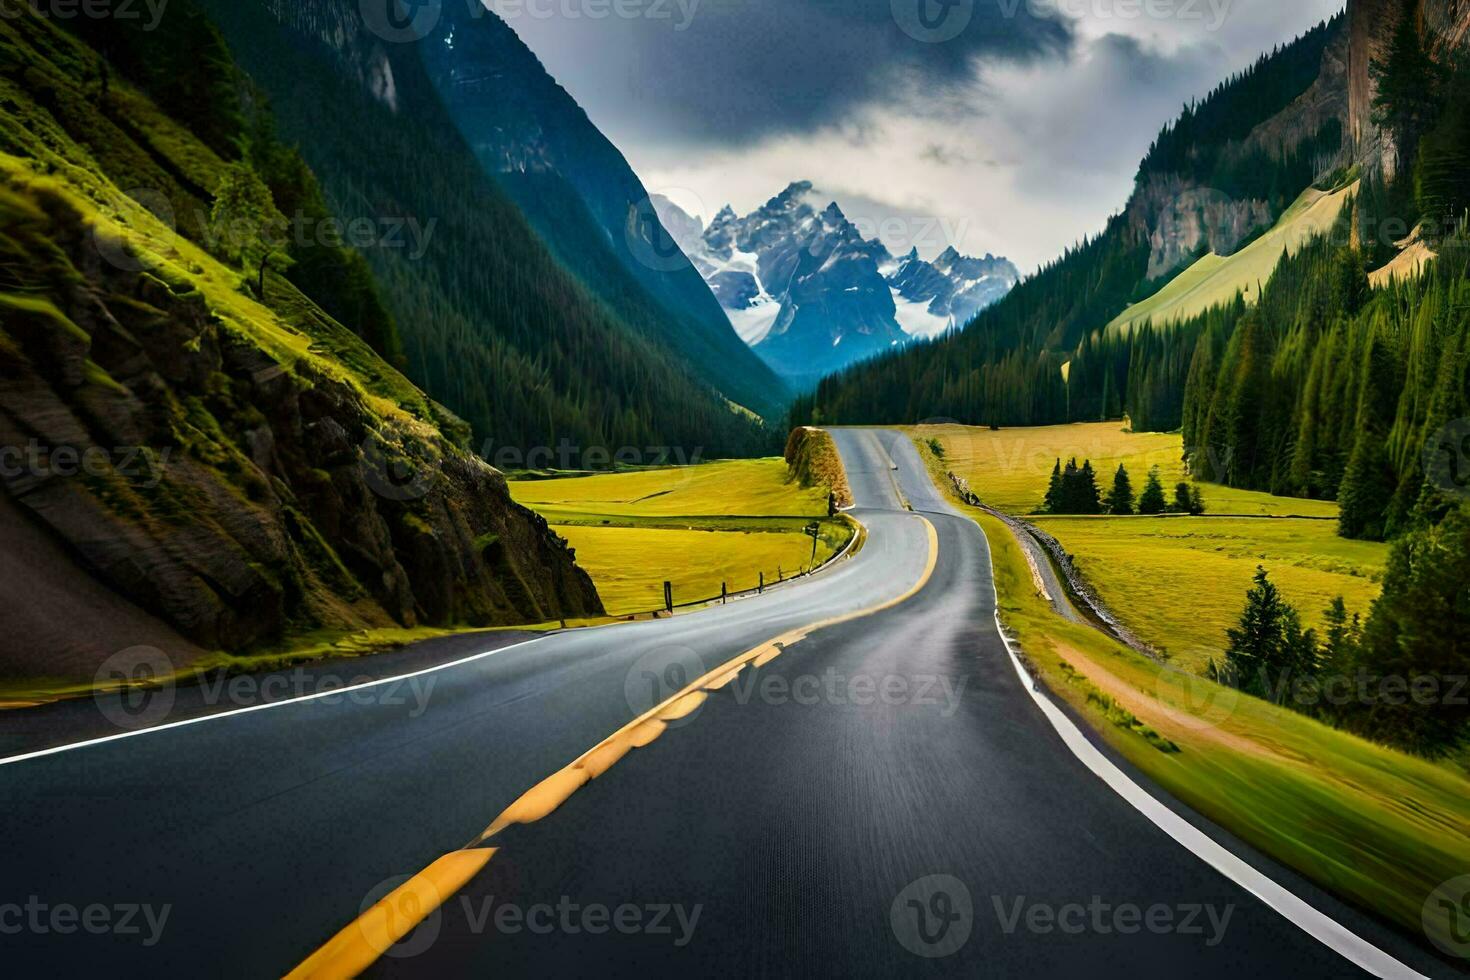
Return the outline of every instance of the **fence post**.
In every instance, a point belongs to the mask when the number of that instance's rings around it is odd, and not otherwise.
[[[722,581],[722,592],[721,597],[722,605],[727,604],[728,598],[727,584]]]
[[[763,594],[764,588],[764,574],[762,570],[759,574],[758,594]]]
[[[672,583],[669,581],[664,581],[664,593],[666,610],[671,616],[674,610],[672,592]]]

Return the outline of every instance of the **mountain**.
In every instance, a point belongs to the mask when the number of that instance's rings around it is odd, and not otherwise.
[[[1079,244],[984,313],[963,333],[893,353],[828,379],[793,408],[794,422],[859,423],[913,421],[939,414],[974,423],[1016,426],[1125,418],[1136,431],[1183,430],[1190,465],[1198,478],[1281,494],[1340,501],[1343,535],[1356,538],[1393,538],[1445,513],[1445,494],[1463,494],[1463,418],[1470,416],[1470,324],[1465,239],[1470,203],[1470,64],[1465,58],[1470,8],[1453,0],[1352,0],[1346,11],[1227,81],[1164,129],[1142,164],[1132,198],[1101,234]]]
[[[395,627],[515,624],[599,613],[602,603],[566,545],[538,516],[512,503],[504,477],[469,451],[469,427],[412,385],[355,330],[337,320],[272,261],[269,239],[285,199],[309,201],[317,194],[315,177],[303,167],[276,173],[286,150],[270,141],[260,105],[249,106],[221,38],[188,0],[176,0],[157,37],[107,24],[108,59],[54,21],[27,10],[0,21],[0,442],[0,546],[9,557],[0,587],[13,628],[0,641],[0,674],[90,682],[102,662],[138,644],[164,651],[175,666],[234,664],[229,655],[282,649],[313,635]],[[372,297],[373,283],[316,282],[325,297]],[[320,244],[318,261],[346,276],[359,269],[339,246]],[[164,96],[156,102],[119,73],[129,64],[148,65],[147,82]],[[210,64],[217,84],[200,88],[191,64]],[[71,25],[85,38],[96,26],[79,20]],[[380,314],[365,300],[355,306],[370,318]]]
[[[873,422],[944,416],[983,424],[1026,425],[1120,417],[1126,412],[1138,428],[1176,429],[1182,420],[1182,393],[1193,346],[1184,334],[1162,339],[1146,328],[1104,339],[1104,328],[1132,304],[1150,299],[1198,261],[1232,254],[1268,228],[1320,174],[1348,162],[1342,143],[1347,111],[1347,19],[1341,16],[1267,56],[1167,125],[1141,164],[1131,199],[1100,233],[1071,248],[983,312],[962,332],[900,351],[825,379],[813,397],[795,405],[796,421]],[[1145,386],[1128,387],[1133,344],[1170,346]]]
[[[609,299],[545,239],[466,139],[441,93],[442,72],[430,49],[443,45],[444,35],[400,37],[391,23],[376,23],[354,0],[200,0],[260,94],[274,109],[281,135],[320,176],[331,216],[348,226],[380,230],[361,251],[383,288],[383,299],[398,324],[409,377],[468,422],[484,455],[511,467],[538,447],[571,446],[574,466],[625,450],[646,459],[657,447],[675,447],[710,458],[769,452],[769,433],[736,405],[735,393],[711,384],[709,361],[696,364],[659,329],[658,303],[630,275],[621,280],[626,297]],[[422,9],[449,22],[465,4],[436,4]],[[472,29],[497,32],[503,26],[487,13]]]
[[[565,265],[627,322],[645,330],[661,347],[678,353],[702,380],[736,402],[770,418],[781,415],[791,394],[766,365],[739,341],[709,289],[661,223],[647,191],[625,159],[505,22],[478,3],[445,3],[440,24],[418,46],[441,101],[466,142]]]
[[[936,337],[969,321],[980,310],[1004,296],[1020,277],[1014,266],[1003,258],[965,258],[951,247],[931,263],[920,258],[917,249],[897,260],[879,240],[867,240],[836,203],[825,204],[811,182],[800,180],[743,219],[727,206],[712,219],[708,228],[664,197],[653,201],[664,225],[708,282],[737,332],[767,363],[801,390],[811,388],[823,375],[907,343],[914,337]]]

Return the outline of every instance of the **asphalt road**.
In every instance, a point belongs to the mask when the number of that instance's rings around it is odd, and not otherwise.
[[[652,744],[633,752],[542,821],[504,830],[491,864],[370,972],[389,976],[656,975],[675,968],[716,975],[918,975],[959,970],[984,976],[1351,976],[1364,974],[1164,834],[1076,759],[1032,700],[996,630],[987,543],[978,528],[939,500],[910,444],[893,433],[835,432],[870,539],[861,554],[820,576],[758,598],[671,620],[549,636],[396,684],[288,703],[0,766],[0,949],[9,975],[275,976],[295,966],[393,884],[476,837],[508,804],[688,681],[785,631],[892,602],[922,578],[929,555],[928,520],[938,534],[938,561],[925,588],[896,608],[814,633],[765,667],[747,672]],[[1312,889],[1189,814],[1191,821],[1361,936],[1437,977],[1448,972],[1403,938]]]

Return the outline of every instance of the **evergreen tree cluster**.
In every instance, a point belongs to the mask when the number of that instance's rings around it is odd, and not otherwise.
[[[1120,464],[1114,476],[1112,485],[1105,495],[1101,491],[1095,471],[1089,459],[1079,466],[1074,457],[1064,466],[1059,458],[1052,473],[1042,508],[1043,513],[1054,515],[1156,516],[1166,514],[1185,514],[1199,516],[1207,512],[1202,494],[1198,487],[1187,482],[1176,484],[1172,501],[1167,499],[1159,467],[1150,469],[1142,496],[1136,496],[1130,476],[1125,465]]]
[[[1101,492],[1090,459],[1079,467],[1075,458],[1069,461],[1064,468],[1059,458],[1052,474],[1043,507],[1045,513],[1057,515],[1098,515],[1104,513]]]
[[[1210,663],[1210,678],[1378,742],[1434,758],[1450,755],[1470,742],[1470,645],[1466,641],[1470,613],[1470,507],[1461,502],[1441,513],[1437,520],[1423,520],[1393,546],[1381,598],[1375,602],[1366,622],[1349,612],[1339,596],[1324,613],[1323,634],[1303,628],[1299,612],[1284,599],[1264,568],[1259,570],[1237,628],[1228,631],[1229,644],[1223,663]]]
[[[1320,658],[1315,631],[1303,628],[1299,612],[1285,600],[1264,567],[1259,567],[1238,626],[1227,631],[1229,643],[1222,666],[1211,662],[1208,672],[1212,679],[1273,703],[1295,707],[1301,681],[1315,678],[1319,675]]]
[[[1197,347],[1184,403],[1183,431],[1194,473],[1202,479],[1281,495],[1338,500],[1341,505],[1341,532],[1346,537],[1384,540],[1406,531],[1426,481],[1422,460],[1436,431],[1470,413],[1470,284],[1464,248],[1448,249],[1419,277],[1370,291],[1358,252],[1324,239],[1283,261],[1257,307],[1240,315],[1233,331],[1224,325],[1205,329]]]

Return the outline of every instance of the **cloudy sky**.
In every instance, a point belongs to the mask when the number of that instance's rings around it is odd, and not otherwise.
[[[1005,254],[1028,272],[1103,223],[1125,201],[1139,161],[1161,126],[1186,100],[1203,95],[1221,79],[1342,8],[1340,0],[507,0],[489,0],[628,158],[647,186],[707,218],[728,202],[745,214],[797,179],[810,180],[871,235],[881,235],[895,251],[915,246],[928,257],[952,243],[970,254]]]

